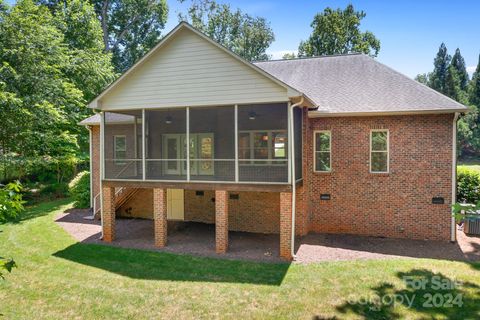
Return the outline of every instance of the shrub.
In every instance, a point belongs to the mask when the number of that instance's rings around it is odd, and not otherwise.
[[[75,201],[74,207],[78,208],[88,208],[90,205],[90,175],[88,171],[82,171],[68,184],[70,196],[71,195]]]
[[[53,199],[62,198],[68,196],[69,192],[69,188],[67,184],[65,183],[52,183],[44,186],[40,188],[40,195],[42,199]]]
[[[464,166],[460,166],[457,171],[457,200],[460,202],[473,203],[477,203],[480,199],[480,172],[474,169]]]
[[[17,219],[20,213],[24,210],[22,196],[21,192],[22,187],[19,181],[10,183],[5,186],[0,188],[0,222],[4,222]]]

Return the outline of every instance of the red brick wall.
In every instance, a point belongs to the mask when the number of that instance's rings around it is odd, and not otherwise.
[[[228,199],[229,211],[229,230],[236,231],[242,231],[264,233],[279,233],[279,221],[280,202],[279,193],[255,192],[229,192],[233,194],[238,194],[239,199]],[[195,190],[185,190],[185,221],[190,221],[215,224],[215,202],[211,200],[215,197],[215,191],[209,191],[205,190],[203,196],[197,196]],[[148,218],[153,219],[152,209],[153,207],[152,198],[152,189],[142,189],[117,210],[117,215],[127,217]]]
[[[229,215],[229,196],[227,191],[221,190],[215,190],[215,197],[216,198],[215,205],[215,224],[216,232],[215,230],[216,242],[216,253],[226,253],[228,246]]]
[[[452,127],[453,115],[424,115],[418,116],[363,117],[346,117],[309,119],[305,134],[304,155],[304,162],[307,172],[305,184],[310,192],[307,205],[310,216],[310,230],[315,232],[346,233],[405,238],[450,240],[450,205],[451,201]],[[389,129],[390,139],[390,174],[369,174],[369,145],[370,129]],[[332,130],[332,173],[313,173],[313,130]],[[445,205],[432,205],[432,197],[441,196],[445,199]],[[331,193],[331,201],[321,201],[319,196],[323,193]]]
[[[279,233],[280,227],[280,197],[279,193],[259,192],[229,192],[231,193],[240,195],[238,200],[232,199],[229,200],[229,226],[230,230],[264,233]]]
[[[453,115],[419,115],[415,116],[350,117],[339,117],[310,119],[304,115],[303,183],[297,185],[296,206],[296,234],[302,235],[308,232],[348,233],[403,238],[450,240],[450,230],[452,123]],[[229,199],[229,230],[268,233],[278,233],[280,229],[280,195],[276,193],[239,192],[239,200]],[[370,129],[388,129],[390,136],[390,172],[386,174],[369,174],[369,145]],[[194,191],[185,190],[185,220],[211,223],[215,222],[215,203],[210,200],[214,197],[214,191],[204,191],[204,196],[196,196]],[[313,130],[332,130],[332,173],[313,173]],[[94,152],[94,194],[99,192],[99,126],[93,126]],[[141,191],[136,197],[142,196],[142,207],[153,207],[150,189],[147,198]],[[433,205],[430,200],[437,195],[445,198],[445,205]],[[320,193],[331,193],[331,201],[320,201]],[[123,207],[132,206],[127,202]],[[137,210],[132,210],[134,217]]]
[[[115,204],[114,206],[115,198],[115,189],[110,187],[103,187],[103,221],[102,225],[103,229],[103,240],[106,242],[112,242],[115,238]]]
[[[291,251],[291,240],[292,236],[291,232],[292,224],[292,192],[281,192],[280,195],[280,256],[285,259],[289,260],[292,258]]]

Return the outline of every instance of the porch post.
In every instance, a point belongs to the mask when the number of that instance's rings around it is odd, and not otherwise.
[[[167,200],[166,189],[154,188],[153,191],[153,211],[154,219],[155,247],[162,247],[166,246],[167,242]]]
[[[103,240],[106,242],[112,242],[115,238],[115,188],[111,187],[102,187],[103,199],[103,211],[102,220]]]
[[[226,253],[228,246],[228,192],[224,190],[215,190],[215,205],[216,213],[215,217],[216,239],[216,252],[221,254]]]
[[[291,250],[292,222],[292,192],[281,192],[280,195],[280,257],[287,260],[292,260]]]

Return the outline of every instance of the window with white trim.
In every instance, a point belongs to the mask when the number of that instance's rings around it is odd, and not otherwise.
[[[287,131],[283,130],[265,131],[260,131],[253,130],[249,131],[239,131],[239,160],[251,160],[249,161],[242,161],[241,165],[253,164],[258,165],[262,165],[266,164],[271,165],[285,165],[287,158]]]
[[[319,172],[331,172],[331,131],[315,131],[314,136],[314,167],[315,165],[314,171]]]
[[[118,161],[121,160],[126,159],[126,136],[124,135],[115,135],[114,138],[114,154],[115,164],[119,165],[123,165],[127,162],[123,161]]]
[[[389,131],[382,129],[380,130],[371,130],[370,137],[370,173],[389,173]]]

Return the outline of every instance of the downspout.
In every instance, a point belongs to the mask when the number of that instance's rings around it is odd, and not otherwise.
[[[100,156],[99,171],[100,175],[99,179],[100,195],[100,208],[101,230],[101,235],[100,240],[103,240],[104,236],[103,232],[104,228],[103,229],[104,220],[103,213],[104,215],[103,204],[103,188],[104,166],[104,133],[105,127],[104,129],[105,124],[104,122],[105,118],[103,112],[100,112],[101,121],[100,122]]]
[[[302,96],[300,101],[290,106],[290,122],[289,124],[291,133],[290,137],[291,137],[290,149],[291,165],[291,173],[290,171],[292,186],[292,204],[291,202],[292,210],[292,215],[291,222],[292,220],[291,247],[291,255],[294,261],[296,259],[295,252],[295,226],[296,204],[296,190],[295,167],[295,149],[294,140],[295,142],[294,133],[294,115],[293,111],[295,107],[299,107],[304,101],[304,97]]]
[[[451,197],[452,201],[452,205],[456,203],[456,184],[457,186],[456,178],[457,156],[457,124],[459,113],[457,112],[454,116],[452,128],[452,192]],[[455,218],[452,213],[451,222],[451,242],[456,242],[456,222]]]

